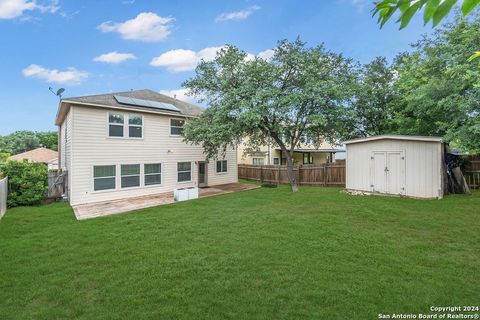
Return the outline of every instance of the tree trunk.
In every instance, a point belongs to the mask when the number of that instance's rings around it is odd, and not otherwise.
[[[268,130],[267,134],[269,134],[275,141],[280,147],[282,151],[282,155],[285,154],[287,162],[287,174],[292,190],[292,192],[297,192],[299,189],[298,185],[293,168],[293,147],[292,150],[287,150],[287,149],[284,143],[277,133]]]
[[[299,190],[298,185],[295,174],[293,166],[293,158],[289,151],[286,153],[287,167],[287,174],[292,190],[292,192],[296,192]]]

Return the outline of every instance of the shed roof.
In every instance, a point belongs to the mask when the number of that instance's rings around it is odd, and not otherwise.
[[[346,144],[360,143],[379,140],[394,140],[415,141],[436,142],[440,143],[443,141],[443,137],[427,136],[419,136],[399,135],[381,135],[377,136],[373,136],[364,138],[355,139],[343,142]]]
[[[144,112],[181,116],[194,117],[198,116],[203,112],[204,108],[193,104],[188,103],[148,89],[144,89],[142,90],[138,90],[94,95],[65,98],[60,102],[60,104],[55,123],[58,125],[62,122],[70,106],[77,104],[85,105],[89,106],[132,110]],[[137,106],[120,103],[115,99],[114,95],[138,99],[171,104],[181,111],[180,112],[176,112],[169,110],[164,110],[143,106]]]
[[[53,160],[58,159],[58,152],[53,150],[42,147],[41,147],[26,152],[14,155],[10,157],[9,156],[9,160],[17,160],[15,161],[27,160],[31,162],[34,162],[47,163]]]
[[[345,150],[341,149],[330,149],[326,148],[322,149],[316,149],[312,148],[310,149],[306,148],[302,149],[301,148],[299,149],[294,149],[294,152],[311,153],[332,153],[341,152],[345,152]],[[280,148],[276,148],[276,150],[283,150]]]

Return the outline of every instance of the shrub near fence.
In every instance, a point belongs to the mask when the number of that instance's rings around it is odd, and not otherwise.
[[[346,174],[345,163],[336,164],[335,162],[331,164],[318,165],[298,166],[294,166],[294,173],[299,184],[304,185],[339,186],[345,186]],[[238,172],[239,178],[253,180],[261,181],[265,183],[289,183],[287,170],[287,166],[272,165],[268,166],[244,165],[239,163],[238,168]]]

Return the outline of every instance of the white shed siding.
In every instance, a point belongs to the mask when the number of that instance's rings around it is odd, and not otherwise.
[[[404,140],[397,140],[386,139],[347,144],[346,185],[347,189],[367,191],[372,191],[371,186],[370,168],[372,152],[377,151],[403,151],[405,159],[405,195],[410,196],[428,198],[442,197],[443,193],[442,186],[442,144],[439,142],[428,142]]]
[[[71,205],[83,203],[111,200],[173,191],[177,188],[193,186],[197,185],[198,173],[196,161],[205,161],[205,156],[200,146],[191,146],[183,142],[181,137],[170,136],[170,117],[143,113],[143,139],[115,138],[108,137],[108,123],[107,116],[109,109],[80,106],[72,106],[73,115],[73,145],[74,153],[72,165],[70,172],[72,188],[70,198]],[[145,163],[162,163],[162,185],[148,186],[120,189],[120,164],[141,164],[141,174]],[[117,190],[93,191],[93,165],[117,165]],[[228,168],[228,173],[216,174],[216,162],[211,160],[208,166],[208,184],[213,185],[237,182],[236,150],[232,149],[227,151],[226,157]],[[192,161],[192,181],[177,183],[177,162],[185,162]]]

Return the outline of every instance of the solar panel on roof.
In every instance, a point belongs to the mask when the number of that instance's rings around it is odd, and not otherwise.
[[[128,105],[146,107],[151,108],[160,109],[177,112],[181,111],[173,105],[168,103],[159,102],[155,101],[140,99],[130,97],[115,95],[114,96],[118,103]]]

